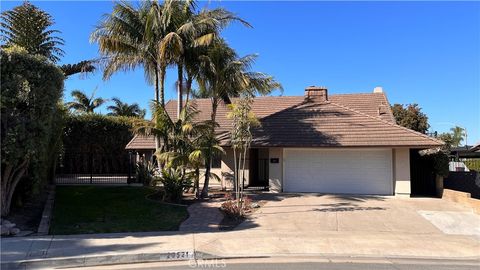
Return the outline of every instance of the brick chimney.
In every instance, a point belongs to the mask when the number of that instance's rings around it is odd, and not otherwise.
[[[328,92],[326,87],[322,86],[310,86],[306,88],[305,89],[305,98],[308,99],[314,99],[315,101],[319,101],[324,102],[328,101]]]

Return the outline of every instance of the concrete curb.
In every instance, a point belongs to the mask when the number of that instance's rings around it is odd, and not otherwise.
[[[1,262],[1,269],[21,269],[23,270],[68,267],[87,267],[107,265],[144,263],[177,261],[225,259],[225,260],[236,259],[255,259],[268,258],[272,259],[279,258],[297,257],[323,259],[334,261],[340,260],[345,261],[379,260],[392,261],[432,261],[479,265],[480,261],[480,257],[457,258],[423,257],[376,256],[357,255],[315,254],[268,254],[255,256],[241,255],[236,256],[228,255],[229,256],[216,255],[190,250],[191,251],[173,252],[147,253],[92,256],[62,257],[58,258],[46,258],[25,260],[14,262]],[[177,253],[188,253],[188,255],[180,256]]]
[[[45,205],[44,209],[42,213],[42,217],[39,225],[37,231],[36,235],[47,235],[49,231],[52,214],[54,205],[55,197],[55,186],[51,186],[49,189],[49,193]]]
[[[134,254],[123,254],[113,255],[91,256],[58,257],[56,258],[45,258],[26,260],[7,262],[1,262],[1,269],[23,269],[21,270],[34,269],[54,268],[63,267],[82,267],[107,265],[122,264],[147,263],[148,262],[186,261],[194,259],[194,251],[182,251],[189,255],[179,256],[177,252],[144,253]]]

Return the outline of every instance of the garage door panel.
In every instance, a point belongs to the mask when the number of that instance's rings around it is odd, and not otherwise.
[[[328,150],[306,149],[285,149],[285,166],[284,191],[289,192],[309,192],[332,193],[375,194],[392,194],[392,188],[391,149],[377,150]]]

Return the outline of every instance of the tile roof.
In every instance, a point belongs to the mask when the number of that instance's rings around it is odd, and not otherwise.
[[[128,149],[143,149],[141,150],[148,149],[155,149],[155,140],[153,136],[143,136],[135,135],[132,139],[126,146],[125,148]]]
[[[402,146],[423,148],[442,145],[443,142],[406,128],[396,125],[390,106],[386,97],[383,93],[370,93],[366,94],[352,94],[330,95],[327,102],[318,102],[314,100],[306,100],[304,96],[256,97],[252,106],[252,111],[260,120],[262,126],[253,130],[254,141],[252,143],[253,147],[357,147],[398,147]],[[217,131],[223,145],[228,145],[228,132],[231,127],[231,121],[227,117],[227,108],[225,104],[221,103],[218,108],[216,121],[220,124]],[[199,111],[198,120],[201,121],[210,119],[211,105],[210,99],[198,99],[193,101]],[[176,101],[172,100],[166,104],[166,109],[170,116],[176,119]],[[154,148],[154,140],[151,138],[151,148],[133,148],[136,144],[135,138],[127,145],[127,149],[149,149]],[[141,147],[146,147],[142,140]]]

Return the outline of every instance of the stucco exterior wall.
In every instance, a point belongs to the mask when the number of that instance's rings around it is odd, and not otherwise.
[[[283,148],[269,148],[269,188],[270,192],[282,192],[283,174]],[[271,163],[271,158],[278,158],[280,162],[276,163]]]
[[[394,190],[395,194],[402,195],[410,195],[411,191],[410,164],[410,157],[408,148],[395,148],[391,151],[393,151],[393,168]]]

